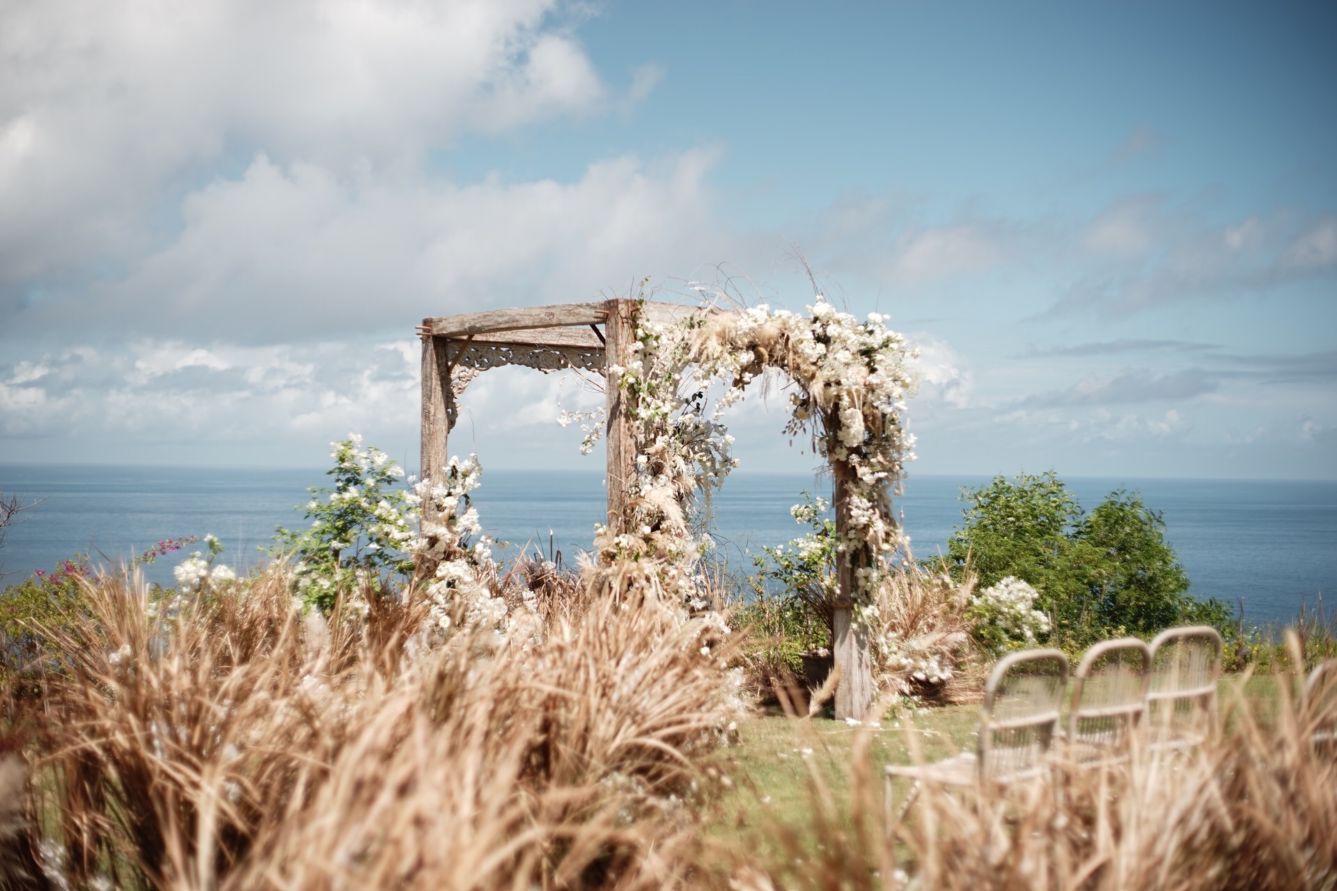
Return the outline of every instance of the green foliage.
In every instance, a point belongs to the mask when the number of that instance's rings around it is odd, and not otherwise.
[[[1223,656],[1223,666],[1226,671],[1237,672],[1250,668],[1261,674],[1295,669],[1295,654],[1275,627],[1268,628],[1248,627],[1239,622],[1235,634],[1227,638]],[[1288,626],[1295,633],[1302,670],[1307,672],[1326,660],[1337,659],[1337,617],[1327,615],[1321,595],[1313,606],[1302,603],[1296,617]]]
[[[312,524],[298,533],[281,527],[276,532],[276,552],[295,557],[296,592],[305,604],[329,612],[339,596],[376,583],[383,574],[409,574],[412,570],[411,546],[415,536],[411,527],[416,518],[417,496],[403,488],[403,471],[378,448],[361,446],[361,437],[352,433],[349,438],[333,444],[334,465],[326,474],[334,478],[334,489],[314,487],[304,515]]]
[[[1000,476],[981,488],[963,490],[961,498],[967,502],[965,527],[955,532],[948,543],[948,561],[959,570],[971,565],[981,587],[990,587],[1009,575],[1024,580],[1041,592],[1040,606],[1052,612],[1055,592],[1070,588],[1073,567],[1081,563],[1072,552],[1076,546],[1071,534],[1082,516],[1080,506],[1052,471],[1039,475],[1020,474],[1013,483]]]
[[[87,559],[81,555],[65,561],[52,572],[39,571],[29,578],[0,592],[0,680],[8,680],[38,666],[44,653],[46,632],[65,626],[79,614],[82,600],[81,583],[88,573]]]
[[[1175,624],[1185,616],[1187,604],[1184,596],[1190,581],[1164,537],[1165,524],[1161,514],[1146,507],[1138,495],[1117,491],[1112,493],[1085,518],[1076,532],[1077,539],[1090,547],[1090,554],[1100,558],[1089,567],[1088,582],[1091,594],[1090,608],[1096,622],[1106,627],[1122,625],[1135,632],[1149,632]]]
[[[47,638],[50,633],[67,627],[84,614],[83,586],[93,573],[86,555],[75,555],[50,571],[38,570],[29,578],[0,592],[0,682],[10,680],[41,667],[47,655]],[[130,560],[130,567],[146,565],[197,540],[194,536],[183,538],[165,539]],[[215,554],[216,540],[210,536],[210,553]]]
[[[796,523],[808,526],[809,531],[786,544],[764,548],[765,555],[753,559],[758,572],[751,580],[754,599],[733,616],[734,624],[749,631],[747,655],[757,674],[779,674],[782,667],[801,677],[804,654],[825,650],[831,646],[831,600],[836,592],[836,530],[825,500],[804,492],[802,502],[790,508]]]
[[[1146,635],[1175,624],[1204,623],[1232,632],[1230,610],[1218,600],[1198,601],[1188,595],[1189,580],[1166,539],[1163,515],[1147,507],[1138,495],[1116,490],[1087,515],[1053,471],[1037,475],[1021,474],[1012,481],[1000,476],[980,488],[963,490],[965,524],[949,541],[948,558],[958,573],[972,567],[982,586],[991,586],[1010,575],[1027,581],[1040,592],[1035,605],[1051,617],[1053,633],[1059,643],[1082,646],[1097,639],[1131,633]]]
[[[791,597],[817,605],[827,603],[837,590],[836,570],[837,542],[835,521],[828,513],[829,505],[826,500],[803,491],[802,502],[791,507],[790,512],[796,523],[808,526],[809,531],[784,545],[763,548],[766,556],[753,558],[759,573],[759,585],[781,590]]]
[[[830,632],[827,624],[796,598],[761,594],[736,612],[730,623],[748,633],[742,654],[756,682],[760,684],[783,679],[786,673],[802,678],[805,655],[823,652],[830,646]]]

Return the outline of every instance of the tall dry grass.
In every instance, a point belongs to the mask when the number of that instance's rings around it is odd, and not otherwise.
[[[22,722],[33,781],[27,786],[47,873],[72,886],[183,888],[380,888],[672,887],[704,874],[692,829],[698,811],[688,803],[709,793],[716,779],[711,756],[734,713],[721,650],[702,655],[703,624],[663,609],[630,609],[615,597],[591,589],[581,609],[553,608],[543,620],[542,645],[502,641],[492,628],[461,628],[436,645],[425,645],[416,601],[375,598],[366,618],[337,612],[327,621],[295,612],[285,574],[278,569],[172,616],[150,614],[142,581],[102,578],[86,585],[83,615],[50,635],[59,654],[37,707]]]
[[[873,593],[871,609],[866,613],[872,647],[874,680],[882,694],[913,695],[928,701],[959,702],[977,698],[986,665],[971,637],[972,624],[967,614],[975,584],[973,573],[960,580],[953,579],[944,567],[924,567],[908,555],[903,564],[887,574]],[[936,666],[946,670],[940,674],[927,667]]]
[[[1100,772],[1058,764],[1051,782],[974,794],[928,789],[905,822],[888,822],[869,734],[859,736],[848,790],[815,782],[805,827],[762,826],[786,854],[762,859],[775,843],[722,852],[702,838],[708,799],[719,781],[716,747],[737,706],[725,667],[734,645],[711,624],[659,607],[653,597],[630,601],[626,579],[548,579],[539,637],[504,641],[490,628],[462,628],[431,645],[420,634],[424,609],[414,599],[373,598],[367,617],[337,612],[327,621],[294,612],[284,574],[277,570],[172,615],[151,615],[141,582],[102,578],[87,584],[81,614],[49,633],[58,653],[0,755],[0,887],[257,888],[1095,888],[1337,888],[1337,763],[1310,744],[1323,715],[1298,702],[1284,682],[1266,710],[1239,694],[1226,697],[1218,739],[1175,758],[1136,758],[1124,769]],[[907,592],[905,621],[933,633],[931,600],[915,605]]]

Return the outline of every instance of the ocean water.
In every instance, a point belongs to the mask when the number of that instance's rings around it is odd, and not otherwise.
[[[301,526],[307,487],[326,483],[322,470],[0,465],[0,492],[35,504],[18,515],[0,547],[0,583],[10,584],[79,552],[112,566],[166,538],[214,533],[226,547],[222,561],[244,570],[262,563],[277,525]],[[1247,623],[1284,623],[1337,586],[1337,482],[1067,478],[1067,485],[1088,510],[1115,488],[1140,492],[1147,504],[1165,515],[1167,536],[1188,573],[1193,595],[1218,597],[1242,607]],[[593,525],[605,515],[601,472],[541,472],[488,469],[475,499],[486,532],[511,543],[511,555],[522,548],[559,551],[568,562],[591,545]],[[735,473],[712,503],[718,554],[744,572],[763,546],[785,542],[801,531],[787,512],[803,490],[825,492],[830,485],[810,476]],[[962,518],[961,488],[987,482],[985,477],[914,476],[896,502],[918,558],[939,553]],[[147,569],[150,580],[170,585],[172,568],[185,554],[172,554]]]

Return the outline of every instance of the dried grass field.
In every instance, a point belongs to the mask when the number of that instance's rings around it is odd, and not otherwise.
[[[736,638],[589,575],[583,588],[554,586],[539,598],[531,636],[506,640],[457,616],[450,635],[424,636],[422,604],[413,598],[370,598],[367,614],[312,615],[293,609],[289,578],[275,569],[217,595],[165,609],[132,580],[88,581],[80,607],[47,634],[42,664],[8,681],[0,778],[0,872],[10,888],[973,888],[1337,888],[1337,759],[1313,737],[1329,713],[1297,702],[1291,675],[1224,683],[1220,735],[1199,749],[1110,771],[1056,770],[1052,779],[1007,791],[926,792],[905,821],[888,822],[882,800],[881,764],[948,754],[970,745],[977,710],[970,704],[901,711],[874,727],[757,714],[736,694]]]

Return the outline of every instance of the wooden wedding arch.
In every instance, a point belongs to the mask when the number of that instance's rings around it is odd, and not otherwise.
[[[638,318],[662,325],[704,311],[699,307],[626,299],[614,299],[598,302],[550,305],[425,318],[417,330],[422,343],[420,474],[424,479],[438,479],[448,465],[448,436],[456,420],[458,400],[470,382],[484,370],[511,365],[533,368],[544,373],[566,369],[579,369],[605,375],[610,365],[625,365],[632,352]],[[837,682],[835,708],[837,718],[864,718],[872,703],[873,691],[866,632],[854,622],[855,572],[844,557],[838,569],[840,595],[834,609],[833,646]],[[627,491],[635,476],[636,441],[619,386],[606,386],[607,522],[614,535],[628,528]],[[848,526],[848,475],[835,472],[833,499],[838,530]],[[434,519],[424,513],[423,523]]]

